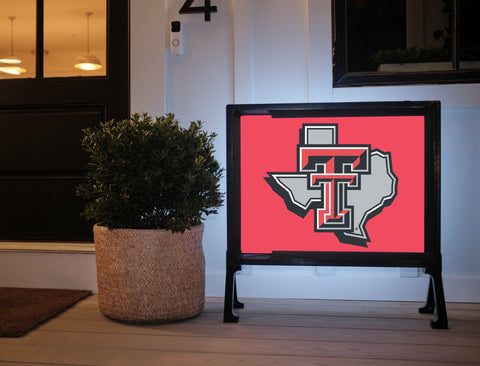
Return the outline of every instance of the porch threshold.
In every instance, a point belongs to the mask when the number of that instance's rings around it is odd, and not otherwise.
[[[19,252],[42,253],[74,253],[95,254],[95,244],[88,242],[22,242],[0,241],[0,252]]]

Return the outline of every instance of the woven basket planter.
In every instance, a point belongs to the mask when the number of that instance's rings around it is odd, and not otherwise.
[[[96,249],[96,257],[99,307],[101,312],[108,317],[122,321],[147,323],[176,321],[196,316],[203,310],[205,298],[205,263],[202,245],[203,223],[181,233],[174,233],[164,230],[110,229],[98,225],[94,225],[94,237]]]

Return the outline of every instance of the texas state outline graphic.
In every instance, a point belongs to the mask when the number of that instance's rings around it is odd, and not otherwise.
[[[300,142],[297,146],[297,172],[267,172],[266,182],[284,201],[288,210],[303,218],[311,210],[315,210],[314,232],[333,232],[341,243],[367,247],[367,242],[371,241],[365,226],[370,219],[377,215],[394,201],[397,194],[398,179],[392,169],[391,154],[377,149],[371,150],[370,145],[338,145],[338,125],[304,124],[299,132]]]

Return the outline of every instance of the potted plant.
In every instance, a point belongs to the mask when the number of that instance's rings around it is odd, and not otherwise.
[[[204,215],[214,214],[223,203],[223,195],[219,190],[219,183],[223,170],[214,157],[213,143],[216,133],[209,134],[203,130],[201,121],[191,122],[189,128],[182,128],[172,113],[154,119],[145,113],[141,114],[135,113],[127,120],[102,122],[98,128],[83,130],[82,146],[89,154],[88,180],[77,188],[77,194],[86,201],[83,216],[97,223],[94,227],[94,237],[96,252],[99,309],[104,315],[118,320],[132,322],[156,322],[180,320],[198,315],[204,307],[205,277],[205,265],[202,244],[203,222]]]

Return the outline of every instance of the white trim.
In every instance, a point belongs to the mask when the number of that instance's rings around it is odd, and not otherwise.
[[[97,292],[96,266],[96,257],[94,252],[89,253],[60,251],[56,248],[57,252],[39,252],[39,251],[48,249],[48,244],[43,242],[45,248],[36,248],[32,251],[16,251],[0,252],[0,286],[5,287],[56,288],[81,289],[87,289]],[[48,243],[56,246],[66,243]]]
[[[332,35],[331,22],[324,22],[325,14],[331,14],[331,1],[326,1],[308,0],[307,6],[308,32],[307,36],[308,38],[308,76],[309,102],[331,102],[333,97],[332,95],[333,91],[332,60]]]
[[[95,253],[95,247],[93,243],[82,242],[74,243],[34,242],[8,242],[0,242],[0,252],[18,252],[41,253]]]
[[[164,114],[166,110],[166,65],[165,52],[168,44],[167,37],[170,33],[167,33],[166,14],[166,9],[165,0],[156,0],[147,2],[131,4],[130,9],[130,87],[130,98],[131,112],[147,112],[154,116],[159,116]]]
[[[252,102],[252,5],[250,0],[234,0],[233,6],[234,56],[234,101],[238,104]]]

